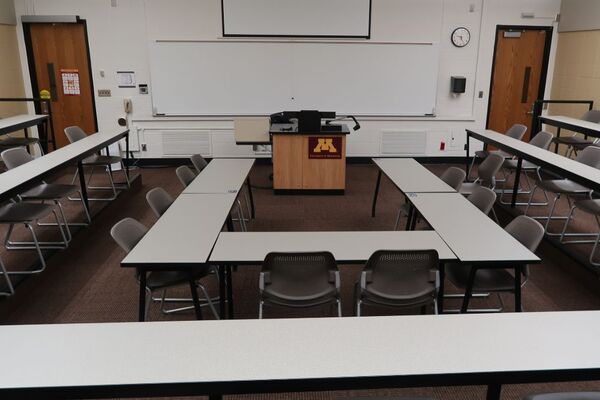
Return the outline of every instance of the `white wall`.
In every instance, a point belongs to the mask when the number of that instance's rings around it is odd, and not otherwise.
[[[496,24],[553,26],[554,17],[560,10],[560,0],[372,0],[372,40],[391,41],[431,41],[440,43],[440,58],[436,118],[394,118],[362,119],[361,130],[350,135],[348,141],[348,156],[371,156],[380,154],[380,139],[382,132],[421,132],[427,136],[426,147],[414,155],[441,156],[463,156],[464,128],[485,126]],[[207,151],[213,156],[229,156],[251,154],[248,147],[236,147],[232,140],[232,119],[181,118],[152,118],[151,95],[137,95],[137,89],[118,89],[115,70],[135,70],[137,83],[150,83],[147,51],[150,42],[159,39],[185,39],[198,40],[219,38],[221,34],[220,0],[117,0],[117,7],[111,7],[111,0],[16,0],[16,15],[78,15],[87,21],[95,89],[112,89],[112,98],[95,98],[100,130],[117,128],[116,119],[122,115],[122,99],[129,96],[133,101],[132,127],[139,136],[139,142],[147,145],[147,151],[140,152],[139,157],[159,157],[164,156],[162,130],[197,130],[200,136],[206,136],[209,144]],[[467,26],[471,31],[472,41],[466,48],[456,49],[449,40],[452,30],[459,26]],[[467,93],[454,97],[449,92],[450,76],[459,75],[467,77]],[[21,29],[19,27],[21,58],[28,92],[30,92],[27,64]],[[554,58],[552,53],[547,86],[549,95]],[[533,12],[536,18],[526,19],[521,17],[521,12]],[[439,150],[441,140],[446,142],[446,151]],[[105,78],[100,77],[100,70],[105,71]],[[479,91],[483,91],[483,99],[477,96]]]
[[[587,31],[600,29],[600,1],[596,0],[567,0],[562,2],[561,7],[559,28],[559,32]]]
[[[0,0],[0,24],[15,25],[16,23],[15,11],[14,4],[13,0]]]

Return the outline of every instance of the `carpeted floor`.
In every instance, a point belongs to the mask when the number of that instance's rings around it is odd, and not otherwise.
[[[131,271],[119,268],[119,263],[125,254],[110,238],[109,229],[123,217],[134,217],[150,227],[156,220],[145,201],[145,193],[152,187],[161,186],[176,197],[182,189],[173,168],[140,169],[143,178],[142,187],[122,193],[119,198],[102,209],[98,203],[94,204],[95,219],[93,225],[78,232],[68,250],[58,252],[48,259],[47,271],[19,282],[15,295],[0,302],[0,322],[6,324],[69,323],[92,322],[135,321],[137,317],[137,283]],[[258,231],[371,230],[392,230],[397,210],[404,198],[386,177],[382,181],[376,218],[370,216],[371,204],[377,169],[371,164],[350,164],[347,173],[347,188],[345,196],[274,196],[271,190],[259,188],[269,186],[270,165],[256,165],[252,172],[253,191],[256,207],[256,219],[249,223],[249,230]],[[600,308],[599,284],[595,275],[544,240],[538,251],[544,263],[531,267],[531,276],[522,294],[525,311],[580,310]],[[328,399],[352,396],[409,395],[426,395],[441,399],[480,399],[486,394],[483,387],[450,387],[350,392],[330,392],[244,396],[234,397],[305,399]],[[235,313],[237,318],[257,318],[258,266],[240,266],[234,276]],[[503,398],[517,399],[528,393],[553,390],[600,389],[600,383],[561,383],[538,385],[513,385],[504,387]],[[352,315],[352,289],[362,267],[341,265],[343,291],[342,296],[344,316]],[[9,270],[21,269],[35,261],[33,252],[8,252],[1,250],[0,255]],[[305,311],[270,308],[265,312],[268,318],[332,315],[329,306]],[[150,320],[192,319],[194,314],[162,315],[157,304],[152,304],[150,314]],[[588,215],[581,214],[574,225],[575,229],[593,232],[596,228]],[[71,220],[81,219],[80,205],[75,202],[67,202],[67,212]],[[368,316],[395,313],[388,309],[366,309]],[[510,220],[509,214],[497,208],[502,225]],[[206,285],[213,294],[216,286],[212,278],[206,278]],[[576,250],[586,257],[591,246],[578,246]],[[474,306],[498,303],[493,299],[475,302]],[[439,174],[446,166],[432,164],[431,169]],[[507,309],[512,311],[512,296],[505,296]],[[188,295],[183,287],[169,294]],[[51,228],[40,228],[46,235],[55,234]],[[564,212],[567,205],[561,205],[559,212]],[[417,229],[428,229],[424,222]],[[61,176],[57,180],[68,180],[69,176]],[[532,212],[541,213],[542,206]],[[503,343],[489,343],[501,347]],[[455,305],[448,302],[447,307],[451,308]]]

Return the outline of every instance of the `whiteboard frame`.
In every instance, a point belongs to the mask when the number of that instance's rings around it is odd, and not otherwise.
[[[369,0],[368,32],[366,36],[360,35],[287,35],[283,34],[279,35],[269,34],[227,34],[225,31],[224,0],[221,0],[221,16],[222,36],[225,38],[270,38],[268,37],[277,38],[318,38],[331,39],[335,38],[342,39],[363,39],[367,40],[371,38],[372,14],[372,0]]]
[[[298,39],[288,38],[257,39],[247,38],[228,39],[223,38],[219,39],[160,39],[152,40],[153,43],[227,43],[296,43],[366,44],[383,45],[428,45],[432,46],[439,45],[439,42],[423,41],[370,41],[354,40],[350,39],[346,40],[333,40],[324,38],[308,39],[296,38]],[[238,114],[234,113],[205,114],[197,113],[192,114],[184,113],[157,113],[154,103],[153,91],[151,90],[152,117],[167,118],[205,118],[228,119],[236,117],[259,117],[268,116],[271,114],[255,113],[242,113]],[[417,118],[427,120],[432,119],[437,117],[435,106],[437,102],[437,89],[434,101],[434,108],[432,114],[387,114],[353,113],[353,116],[364,118],[383,118],[387,119],[408,118]],[[282,111],[292,111],[290,110],[279,110]],[[149,80],[152,81],[152,75]]]

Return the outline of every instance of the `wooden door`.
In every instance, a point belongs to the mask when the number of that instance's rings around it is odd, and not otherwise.
[[[547,54],[551,32],[548,28],[528,29],[521,29],[499,28],[497,32],[488,117],[487,128],[503,133],[514,124],[519,123],[527,126],[528,130],[523,139],[527,141],[536,133],[531,132],[533,103],[539,98],[543,98],[543,94],[547,65]]]
[[[43,89],[51,92],[52,102],[53,125],[56,138],[56,149],[69,143],[64,133],[64,128],[73,125],[79,126],[88,134],[96,132],[97,127],[89,60],[85,25],[81,23],[36,23],[28,24],[25,28],[29,39],[27,44],[30,61],[32,85],[36,98]]]

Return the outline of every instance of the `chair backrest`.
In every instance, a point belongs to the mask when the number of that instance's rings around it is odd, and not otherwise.
[[[34,159],[27,151],[24,147],[15,147],[3,151],[0,155],[7,169],[11,169],[17,167],[33,160]]]
[[[153,211],[157,217],[162,216],[166,210],[170,207],[174,200],[162,187],[157,187],[150,190],[146,195],[146,199],[150,207]]]
[[[337,271],[337,264],[333,255],[329,252],[314,252],[292,253],[273,252],[266,255],[265,259],[262,266],[262,272],[269,272],[269,278],[267,284],[272,284],[274,289],[276,288],[277,292],[284,294],[292,300],[305,298],[317,295],[330,288],[335,284],[331,280],[331,271]]]
[[[530,140],[529,144],[530,144],[543,149],[548,149],[552,141],[553,137],[554,136],[550,133],[545,131],[540,131]]]
[[[505,159],[501,154],[495,153],[490,153],[478,167],[478,176],[483,186],[494,187],[496,182],[495,177],[498,172],[503,164]]]
[[[268,143],[270,139],[269,131],[270,127],[270,119],[267,117],[243,117],[239,118],[234,118],[234,135],[236,143]]]
[[[466,177],[466,173],[463,169],[456,167],[448,167],[443,173],[440,177],[440,179],[453,188],[458,191],[460,188]]]
[[[596,123],[600,123],[600,110],[589,110],[585,112],[581,118],[583,120]]]
[[[187,166],[181,166],[176,169],[176,174],[183,186],[186,187],[196,178],[196,174]]]
[[[195,154],[190,157],[192,163],[196,169],[198,173],[202,172],[202,171],[208,164],[206,160],[199,154]]]
[[[593,146],[589,146],[579,153],[575,159],[575,161],[582,163],[595,168],[600,168],[600,148]]]
[[[492,208],[496,200],[497,195],[494,191],[486,187],[480,186],[476,186],[471,193],[467,198],[474,205],[485,214],[488,215]]]
[[[379,250],[371,255],[365,266],[366,276],[366,282],[361,282],[363,288],[367,282],[374,289],[384,293],[392,293],[398,296],[405,296],[409,298],[427,295],[436,292],[436,272],[439,267],[439,258],[436,250],[401,251],[389,250]]]
[[[110,232],[111,235],[117,244],[124,250],[129,253],[148,231],[146,227],[138,221],[132,218],[124,218],[113,226]]]
[[[76,126],[69,126],[64,129],[64,132],[70,143],[73,143],[79,140],[83,139],[88,136],[87,135],[80,127]]]
[[[527,126],[520,124],[513,124],[505,133],[505,135],[518,140],[522,140],[522,139],[524,135],[527,130]]]
[[[533,252],[536,251],[544,236],[544,227],[539,222],[532,218],[524,215],[520,215],[513,219],[505,228],[505,230],[519,241],[523,245]],[[529,269],[527,265],[523,270],[523,275],[528,276],[529,274]]]

